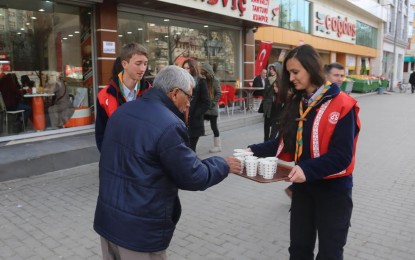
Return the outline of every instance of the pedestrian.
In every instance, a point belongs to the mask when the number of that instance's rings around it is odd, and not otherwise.
[[[336,83],[339,88],[341,86],[344,79],[345,73],[343,65],[339,63],[335,62],[329,64],[326,64],[324,67],[325,76],[326,80],[332,83]],[[291,198],[292,196],[292,185],[291,185],[285,189],[286,194]]]
[[[326,74],[326,80],[330,81],[332,83],[336,83],[338,87],[342,87],[341,86],[344,80],[345,75],[345,71],[343,65],[339,63],[335,62],[334,62],[324,66],[325,76]]]
[[[196,152],[196,148],[198,141],[201,136],[205,135],[204,122],[204,115],[208,110],[210,106],[210,101],[207,88],[207,84],[206,79],[201,77],[200,72],[197,61],[192,59],[188,59],[183,62],[182,68],[189,72],[193,78],[195,82],[195,87],[193,90],[193,98],[191,101],[188,118],[188,126],[190,143],[189,144],[191,149]]]
[[[95,126],[95,137],[98,150],[101,151],[101,147],[106,126],[108,119],[117,108],[125,103],[136,99],[141,96],[151,87],[150,83],[145,80],[143,76],[147,68],[148,60],[148,56],[147,51],[144,46],[133,42],[123,46],[118,57],[113,66],[112,75],[111,79],[108,85],[98,93],[97,102],[97,112]]]
[[[268,85],[269,87],[270,83],[267,77],[267,71],[266,69],[262,69],[260,74],[255,77],[253,81],[252,87],[255,88],[261,88],[262,90],[257,90],[253,92],[253,95],[256,96],[263,96],[263,88],[264,90]]]
[[[264,119],[264,142],[265,142],[271,139],[275,139],[277,135],[278,131],[278,120],[280,113],[282,109],[282,104],[279,95],[279,81],[280,77],[275,65],[270,65],[268,71],[268,81],[271,83],[266,86],[263,93],[262,108]]]
[[[280,121],[281,125],[280,135],[275,142],[268,142],[249,146],[254,155],[260,157],[275,155],[285,161],[294,161],[295,165],[288,175],[288,181],[293,182],[293,194],[291,203],[289,260],[306,259],[314,259],[314,248],[318,234],[319,248],[316,259],[343,259],[343,248],[346,243],[353,205],[352,198],[352,174],[355,162],[355,154],[356,144],[360,128],[357,101],[340,90],[337,84],[326,84],[321,59],[316,50],[311,46],[306,44],[295,48],[289,52],[285,59],[282,72],[282,94],[292,90],[292,97],[288,100],[284,100],[288,95],[284,94],[281,96],[285,105]]]
[[[135,102],[129,102],[121,107],[109,118],[102,146],[99,167],[99,193],[94,222],[94,229],[101,237],[103,259],[110,260],[148,259],[155,260],[167,259],[166,252],[181,214],[181,207],[177,189],[193,191],[206,189],[222,181],[231,172],[236,173],[241,170],[239,160],[233,157],[222,158],[215,156],[201,161],[188,145],[188,132],[182,114],[189,108],[192,97],[192,89],[195,85],[193,78],[183,69],[172,64],[161,70],[154,79],[154,86],[141,98]]]
[[[214,145],[208,152],[215,153],[221,151],[221,142],[219,130],[217,125],[218,113],[219,113],[218,108],[218,102],[222,94],[220,84],[218,80],[214,76],[214,72],[212,68],[209,63],[203,63],[201,67],[201,75],[205,77],[207,84],[207,88],[210,100],[210,105],[209,110],[205,113],[204,118],[209,121],[214,137],[213,141]]]
[[[411,89],[412,95],[415,91],[415,71],[413,71],[410,75],[409,82],[411,85]]]

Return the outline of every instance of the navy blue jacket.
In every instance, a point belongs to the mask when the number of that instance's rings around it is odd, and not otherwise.
[[[103,237],[120,246],[134,251],[145,252],[153,252],[167,249],[181,213],[181,208],[178,196],[178,189],[191,190],[204,190],[218,183],[228,176],[229,168],[225,160],[220,157],[212,157],[201,161],[193,151],[187,146],[188,140],[188,134],[187,129],[182,119],[182,115],[170,99],[158,89],[150,89],[139,99],[125,104],[116,110],[108,120],[101,152],[99,167],[99,193],[95,215],[94,226],[95,231]]]

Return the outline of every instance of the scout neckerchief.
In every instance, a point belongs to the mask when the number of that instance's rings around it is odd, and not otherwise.
[[[295,120],[298,121],[298,126],[296,140],[296,147],[295,155],[294,159],[296,164],[302,154],[303,139],[302,141],[303,125],[304,121],[306,121],[306,117],[309,112],[318,102],[324,95],[328,90],[330,88],[331,84],[330,82],[326,82],[326,84],[322,92],[318,95],[316,99],[311,102],[307,108],[305,112],[303,112],[303,103],[304,102],[300,101],[299,110],[300,117]]]
[[[127,102],[127,99],[124,92],[123,85],[124,85],[122,80],[123,72],[125,71],[121,71],[118,75],[118,86],[123,96],[125,102]],[[136,91],[136,95],[137,97],[140,91],[140,82],[137,82],[135,89]]]

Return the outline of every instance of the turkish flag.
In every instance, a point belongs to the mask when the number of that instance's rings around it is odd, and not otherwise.
[[[260,74],[262,69],[266,68],[272,47],[272,42],[267,42],[261,41],[260,43],[260,47],[256,58],[255,67],[255,76],[259,75]]]

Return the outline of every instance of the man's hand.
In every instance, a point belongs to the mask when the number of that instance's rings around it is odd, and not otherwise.
[[[228,157],[224,158],[228,165],[230,169],[229,172],[234,173],[240,174],[241,172],[241,161],[234,157]]]
[[[288,181],[292,182],[301,183],[306,181],[306,178],[304,173],[302,169],[297,165],[293,167],[288,176],[289,178],[290,179]]]

